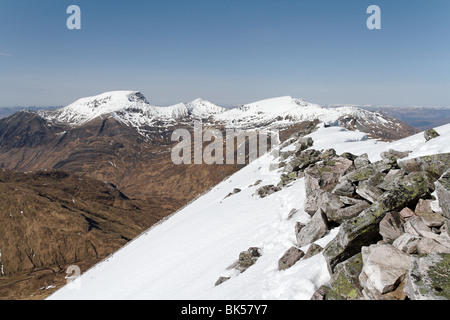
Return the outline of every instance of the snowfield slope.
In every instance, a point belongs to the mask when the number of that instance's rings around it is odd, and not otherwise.
[[[269,171],[270,164],[278,161],[272,155],[267,154],[238,172],[163,222],[152,228],[107,259],[92,268],[76,281],[53,294],[50,298],[54,300],[63,299],[310,299],[316,289],[330,280],[325,260],[322,254],[298,262],[292,267],[284,271],[278,271],[278,261],[285,251],[296,244],[294,229],[297,222],[307,223],[311,217],[302,209],[305,199],[304,179],[295,180],[292,185],[264,198],[255,195],[255,191],[261,186],[272,184],[276,185],[280,180],[280,171]],[[352,132],[340,127],[322,127],[310,136],[314,139],[314,148],[319,150],[333,148],[339,153],[350,152],[357,155],[368,153],[371,161],[379,160],[379,154],[390,149],[413,151],[408,158],[449,152],[450,124],[435,129],[441,136],[428,142],[419,134],[391,143],[368,139],[366,133]],[[227,268],[238,259],[240,253],[251,247],[261,248],[261,256],[254,265],[242,273]],[[325,247],[339,231],[335,228],[315,243]],[[220,276],[231,277],[227,282],[214,286]],[[227,197],[236,187],[242,191]],[[292,209],[298,209],[297,213],[290,217]],[[308,245],[300,249],[306,252]]]

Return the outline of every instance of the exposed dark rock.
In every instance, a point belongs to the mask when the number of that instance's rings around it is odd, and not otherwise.
[[[256,190],[256,194],[262,198],[266,197],[272,194],[281,190],[281,188],[273,185],[266,185]]]
[[[310,258],[322,252],[323,250],[323,249],[320,245],[313,243],[309,246],[309,247],[304,257],[302,258],[306,259]]]
[[[424,137],[427,142],[432,139],[436,138],[436,137],[440,136],[436,131],[435,129],[429,129],[424,132]]]
[[[279,259],[278,264],[278,269],[281,271],[287,269],[291,267],[297,262],[305,255],[303,251],[294,246],[293,246],[285,252],[283,256]]]
[[[230,279],[232,278],[230,277],[218,277],[220,278],[216,281],[215,286],[219,286],[221,284],[229,280]]]

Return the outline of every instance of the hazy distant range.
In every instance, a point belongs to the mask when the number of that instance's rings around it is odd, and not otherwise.
[[[387,116],[398,119],[422,131],[449,123],[450,123],[450,107],[433,107],[423,106],[405,107],[385,106],[381,107],[375,106],[364,106],[352,105],[351,106],[371,111],[379,112]],[[335,107],[350,106],[350,105],[329,105],[326,107]]]
[[[450,107],[425,107],[421,106],[407,107],[383,106],[384,107],[372,106],[346,105],[337,105],[330,105],[324,106],[330,108],[346,106],[350,106],[381,113],[387,116],[398,119],[422,131],[449,123],[450,123]],[[0,120],[22,110],[31,110],[35,111],[40,110],[52,110],[62,107],[60,106],[50,106],[44,107],[31,106],[27,107],[10,107],[0,108]]]

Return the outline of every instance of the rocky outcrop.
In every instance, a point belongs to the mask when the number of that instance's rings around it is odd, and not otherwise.
[[[441,136],[436,132],[437,131],[433,129],[429,129],[424,132],[424,137],[427,142],[432,139],[437,138],[435,137]]]
[[[447,218],[448,219],[450,219],[450,171],[446,173],[435,183],[436,189],[436,191],[440,207],[441,207],[443,216]]]
[[[294,246],[285,252],[285,253],[280,259],[278,262],[278,269],[281,271],[287,269],[291,267],[302,258],[305,254],[303,251]]]
[[[358,156],[350,153],[339,155],[332,149],[323,151],[308,149],[313,143],[308,140],[299,142],[295,151],[286,156],[282,182],[276,188],[289,187],[289,182],[304,176],[306,193],[304,210],[313,217],[307,224],[297,222],[295,232],[297,243],[285,253],[279,262],[279,269],[283,270],[291,266],[301,259],[307,259],[320,252],[325,259],[331,278],[329,285],[320,287],[313,296],[311,300],[373,299],[382,300],[431,299],[437,296],[448,298],[448,256],[450,252],[450,240],[448,215],[450,182],[448,171],[450,167],[450,153],[403,160],[412,152],[389,150],[381,154],[382,160],[372,163],[366,154]],[[335,238],[323,249],[314,243],[335,226],[340,226]],[[309,244],[309,248],[305,256],[299,248]],[[436,188],[437,201],[432,195]],[[427,279],[425,285],[419,278]]]

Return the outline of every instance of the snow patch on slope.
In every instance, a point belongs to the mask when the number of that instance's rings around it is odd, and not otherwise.
[[[48,299],[233,299],[310,299],[315,290],[330,280],[323,254],[298,262],[288,270],[278,271],[277,262],[286,250],[296,243],[294,228],[296,222],[308,223],[310,216],[302,210],[305,196],[304,179],[297,180],[290,186],[265,198],[254,197],[255,190],[261,186],[278,183],[281,174],[268,168],[275,160],[272,155],[266,154],[215,187],[210,191],[160,224],[152,228],[122,249],[84,274],[79,280],[80,289],[73,290],[65,286]],[[413,157],[434,154],[437,150],[441,153],[450,152],[450,146],[447,142],[450,135],[450,124],[435,129],[442,136],[426,143],[422,133],[393,143],[387,143],[363,139],[364,134],[348,131],[342,128],[321,126],[318,131],[310,135],[314,140],[314,149],[336,148],[337,153],[350,152],[358,155],[368,153],[374,162],[381,152],[389,149],[414,150]],[[258,261],[241,275],[226,269],[238,259],[239,253],[255,246],[261,248],[262,254]],[[337,227],[315,243],[324,247],[337,235]],[[215,288],[215,281],[221,276],[233,276],[230,280]],[[240,193],[225,197],[235,188],[242,189]],[[292,209],[299,209],[291,219],[287,218]],[[262,181],[257,187],[253,184],[258,180]],[[300,249],[305,251],[309,245]]]

